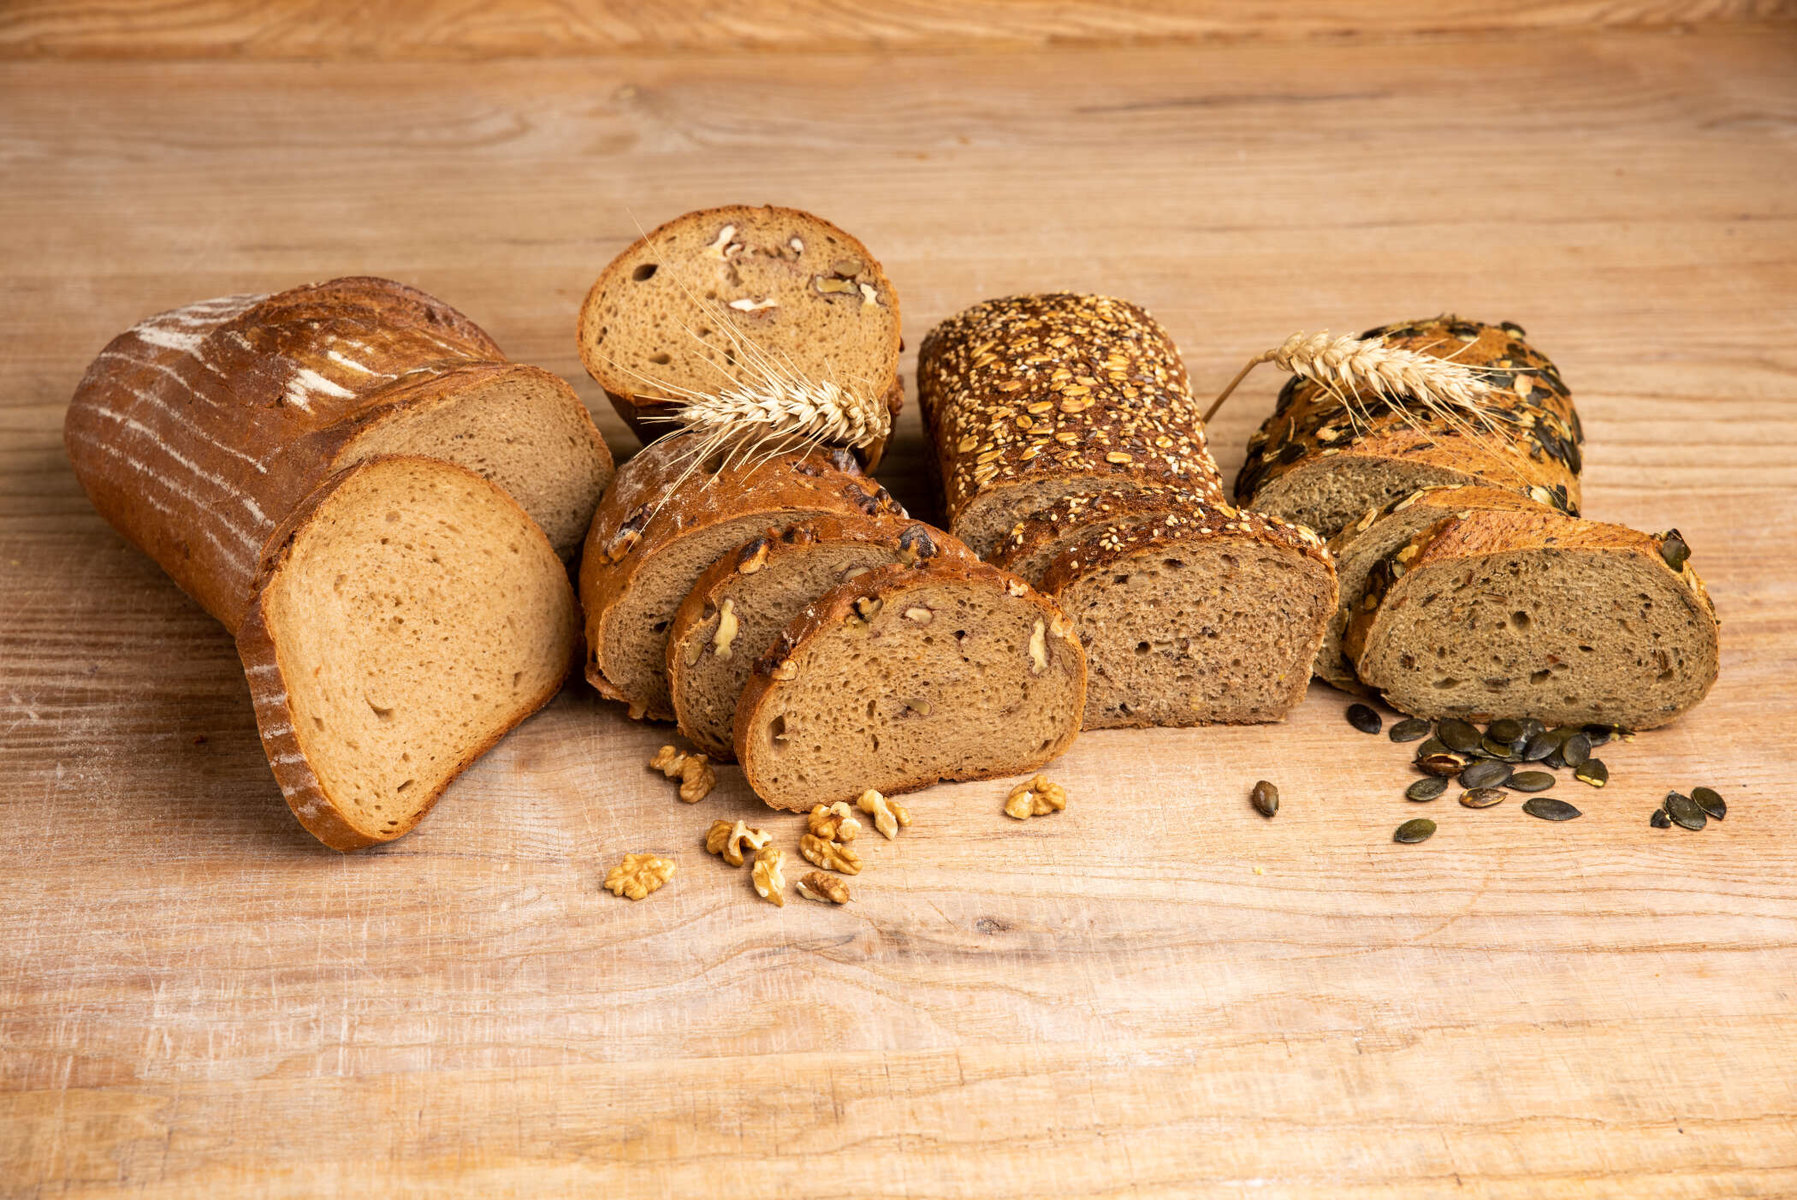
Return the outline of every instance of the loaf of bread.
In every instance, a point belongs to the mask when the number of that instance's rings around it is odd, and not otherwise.
[[[668,634],[677,611],[701,574],[717,560],[763,532],[823,516],[905,516],[902,507],[861,471],[853,455],[843,450],[802,450],[745,460],[728,449],[700,456],[697,434],[684,433],[654,442],[621,468],[594,516],[578,573],[588,649],[587,678],[603,696],[628,703],[633,717],[675,720],[666,671]]]
[[[1049,564],[1039,586],[1068,613],[1086,654],[1089,674],[1083,720],[1085,729],[1279,721],[1303,699],[1324,626],[1336,603],[1335,573],[1321,539],[1307,528],[1216,503],[1147,520],[1127,521],[1093,530]]]
[[[1359,393],[1359,401],[1374,414],[1370,422],[1352,418],[1338,390],[1296,377],[1286,383],[1274,412],[1252,438],[1234,489],[1238,504],[1310,526],[1329,539],[1351,521],[1426,486],[1460,483],[1482,483],[1524,492],[1540,502],[1577,513],[1582,434],[1572,400],[1554,365],[1523,340],[1523,330],[1514,324],[1488,325],[1448,316],[1378,327],[1361,336],[1477,368],[1479,378],[1491,387],[1488,423],[1460,417],[1450,424],[1421,405]]]
[[[769,360],[802,380],[839,385],[881,411],[888,434],[904,395],[897,369],[901,346],[899,299],[878,262],[862,243],[824,219],[793,208],[732,205],[693,212],[667,222],[634,242],[607,266],[592,287],[580,311],[578,335],[582,363],[645,443],[671,432],[669,406],[694,395],[716,395],[732,387],[753,391],[770,383]],[[870,468],[878,461],[886,436],[857,449]]]
[[[982,557],[989,557],[1016,523],[1065,497],[1170,484],[1221,498],[1221,481],[1211,457],[1183,364],[1169,336],[1145,311],[1125,301],[1101,296],[1043,293],[982,302],[941,323],[924,339],[918,362],[919,398],[927,432],[934,445],[950,529]]]
[[[540,528],[503,489],[464,468],[438,459],[382,456],[361,461],[324,481],[291,511],[271,537],[237,637],[265,751],[287,803],[306,829],[331,848],[347,851],[396,838],[412,829],[454,778],[510,729],[553,697],[574,665],[578,620],[567,570]]]
[[[1224,511],[1230,511],[1214,491],[1163,485],[1142,484],[1123,491],[1102,491],[1065,497],[1014,524],[987,560],[1038,587],[1050,563],[1099,530],[1119,530],[1138,524],[1162,522],[1170,515],[1181,518],[1200,516],[1203,510],[1221,505]]]
[[[261,555],[274,529],[321,481],[357,461],[381,454],[419,454],[459,463],[500,484],[541,525],[560,553],[572,555],[611,474],[611,457],[583,405],[564,380],[537,368],[508,362],[489,336],[454,309],[414,289],[379,278],[345,278],[275,294],[225,297],[153,316],[109,343],[83,377],[65,419],[65,443],[77,477],[102,516],[159,563],[185,591],[234,632],[241,621]]]
[[[1652,536],[1626,528],[1572,517],[1543,508],[1535,511],[1478,510],[1443,517],[1390,553],[1369,570],[1363,604],[1350,621],[1344,644],[1361,680],[1403,711],[1426,717],[1533,717],[1551,725],[1601,722],[1640,730],[1665,724],[1703,699],[1718,674],[1718,624],[1705,588],[1687,561],[1689,550],[1677,533]]]
[[[1063,752],[1078,734],[1087,672],[1078,641],[1060,610],[1017,578],[971,558],[940,559],[921,567],[893,565],[875,569],[829,591],[788,626],[756,663],[737,709],[734,738],[738,758],[751,788],[772,807],[797,811],[856,798],[869,787],[888,794],[922,788],[941,780],[982,779],[1031,772]]]
[[[924,524],[892,517],[823,517],[764,533],[718,559],[702,574],[677,611],[669,633],[666,660],[672,705],[682,733],[714,761],[734,760],[733,729],[738,701],[754,663],[803,610],[832,588],[879,566],[927,564],[943,557],[971,557],[971,552],[950,535]]]

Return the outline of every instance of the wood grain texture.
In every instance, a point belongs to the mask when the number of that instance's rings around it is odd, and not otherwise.
[[[625,57],[484,65],[5,63],[0,74],[0,933],[0,1196],[740,1196],[1773,1197],[1797,1190],[1797,757],[1788,734],[1797,696],[1797,75],[1789,32],[1770,26],[1386,44],[1314,42],[917,56]],[[1073,793],[1068,811],[1020,825],[1001,816],[1002,784],[932,788],[898,842],[872,841],[852,906],[766,905],[698,845],[710,820],[742,814],[796,842],[799,818],[766,813],[728,768],[714,797],[690,809],[644,764],[665,736],[575,688],[469,772],[413,836],[353,858],[321,850],[291,821],[268,773],[229,638],[93,514],[61,457],[60,413],[90,356],[139,316],[197,298],[367,270],[426,287],[478,320],[512,356],[575,378],[616,446],[632,442],[576,365],[573,313],[596,272],[643,223],[736,198],[811,206],[869,242],[902,294],[912,347],[931,323],[980,297],[1053,286],[1108,290],[1145,304],[1179,340],[1201,395],[1295,328],[1354,329],[1447,308],[1521,323],[1563,369],[1587,423],[1586,508],[1598,518],[1685,531],[1723,619],[1723,675],[1710,700],[1675,725],[1607,749],[1609,788],[1560,787],[1587,815],[1563,826],[1436,801],[1432,842],[1397,848],[1406,753],[1344,724],[1345,699],[1318,688],[1284,727],[1089,734],[1052,771]],[[1731,815],[1699,835],[1646,827],[1660,795],[1704,781],[1724,791]],[[681,874],[639,905],[600,890],[608,866],[646,848],[674,854]],[[1279,384],[1252,377],[1211,431],[1226,477]],[[881,480],[927,509],[916,412],[908,411]],[[1277,780],[1285,805],[1271,823],[1246,806],[1254,779]]]

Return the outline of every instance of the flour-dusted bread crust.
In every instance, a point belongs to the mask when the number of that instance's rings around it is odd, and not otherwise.
[[[1691,566],[1682,540],[1551,512],[1475,511],[1443,518],[1412,538],[1369,571],[1365,599],[1350,623],[1344,646],[1362,679],[1400,710],[1427,717],[1533,717],[1551,725],[1602,722],[1639,730],[1666,724],[1699,702],[1713,685],[1719,662],[1718,624],[1706,590]]]
[[[733,742],[750,787],[771,807],[795,811],[856,798],[869,787],[891,795],[948,780],[986,779],[1032,771],[1064,752],[1077,736],[1086,680],[1084,656],[1061,609],[1016,577],[966,556],[919,566],[896,565],[875,569],[827,592],[795,620],[756,663],[738,706]]]
[[[420,454],[460,463],[494,480],[522,503],[563,554],[572,555],[611,472],[611,457],[585,409],[566,382],[538,368],[508,362],[486,334],[454,309],[414,289],[384,279],[346,278],[271,295],[225,297],[153,316],[109,343],[82,379],[65,420],[65,442],[77,477],[102,515],[161,565],[179,585],[233,631],[242,619],[260,554],[277,525],[324,479],[356,461],[382,454]]]
[[[989,557],[1016,523],[1065,497],[1168,483],[1221,496],[1221,479],[1207,449],[1200,414],[1178,351],[1162,327],[1140,307],[1111,297],[1057,293],[1011,297],[980,303],[942,322],[926,337],[918,358],[919,402],[936,455],[950,529],[983,557]]]
[[[1522,328],[1510,323],[1488,325],[1447,315],[1375,328],[1361,336],[1482,369],[1479,376],[1495,389],[1489,403],[1498,415],[1494,426],[1449,426],[1432,416],[1421,430],[1383,400],[1363,397],[1376,416],[1369,422],[1352,422],[1335,393],[1295,376],[1282,391],[1275,411],[1250,440],[1247,457],[1234,488],[1242,505],[1308,525],[1328,538],[1359,516],[1427,486],[1480,483],[1526,492],[1541,502],[1574,514],[1579,510],[1582,430],[1569,393],[1554,364],[1524,341]]]
[[[1123,491],[1109,491],[1065,497],[1016,523],[987,560],[1037,586],[1053,561],[1100,529],[1118,530],[1136,524],[1160,522],[1169,517],[1199,517],[1206,509],[1218,506],[1229,516],[1235,515],[1214,490],[1198,490],[1168,485],[1137,485]]]
[[[1335,573],[1327,550],[1313,530],[1218,503],[1149,519],[1125,521],[1092,531],[1048,565],[1040,586],[1067,614],[1087,655],[1088,681],[1083,721],[1085,729],[1279,721],[1303,699],[1327,618],[1336,606]]]
[[[754,356],[740,342],[771,355],[804,379],[832,383],[883,402],[895,420],[904,399],[898,368],[901,343],[899,299],[879,263],[863,243],[821,217],[789,207],[729,205],[685,214],[654,229],[627,248],[604,269],[579,312],[578,338],[582,362],[645,443],[671,432],[666,409],[685,389],[713,395],[733,383],[754,383]],[[885,439],[861,452],[870,468],[878,462]]]
[[[501,488],[466,469],[437,459],[380,456],[352,466],[323,482],[285,518],[270,541],[237,637],[265,750],[282,791],[300,823],[329,847],[347,851],[394,839],[412,829],[453,779],[504,734],[554,696],[575,662],[578,618],[565,567],[538,525]]]
[[[834,587],[878,567],[894,564],[923,566],[944,558],[972,557],[971,551],[951,535],[920,522],[893,517],[823,517],[762,534],[715,561],[700,577],[677,611],[669,633],[666,660],[672,704],[682,733],[714,761],[734,760],[733,731],[737,704],[754,663],[804,609]]]
[[[853,455],[841,450],[813,450],[758,456],[748,465],[727,450],[696,459],[697,435],[684,433],[654,442],[621,468],[594,516],[580,566],[580,597],[586,616],[587,678],[602,695],[629,704],[633,716],[675,720],[666,672],[667,639],[677,610],[700,576],[716,560],[761,533],[825,515],[904,516],[903,508],[861,471]]]

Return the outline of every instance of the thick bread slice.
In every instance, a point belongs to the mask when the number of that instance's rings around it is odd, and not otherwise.
[[[854,798],[870,787],[888,794],[921,788],[942,780],[983,779],[1032,771],[1064,752],[1077,735],[1085,688],[1085,660],[1059,608],[1009,574],[969,559],[917,568],[897,565],[876,569],[828,592],[796,619],[756,664],[738,707],[733,739],[746,779],[771,807],[797,811]]]
[[[767,532],[718,559],[702,574],[677,611],[669,633],[666,660],[672,703],[682,733],[714,761],[734,760],[733,729],[737,704],[754,662],[807,606],[835,586],[877,567],[893,564],[916,565],[972,554],[949,534],[919,522],[876,517],[825,517]]]
[[[1147,484],[1170,484],[1222,497],[1221,479],[1206,447],[1204,430],[1182,361],[1169,335],[1143,309],[1120,299],[1059,293],[1010,297],[979,303],[936,326],[924,340],[917,363],[920,406],[935,452],[951,530],[984,558],[990,556],[1017,522],[1068,496],[1132,490]]]
[[[767,530],[826,515],[904,516],[903,508],[862,472],[847,451],[812,450],[759,457],[748,467],[725,450],[696,461],[697,436],[685,433],[653,443],[621,468],[595,514],[580,566],[580,597],[586,616],[587,678],[603,696],[628,703],[633,716],[662,720],[675,719],[666,673],[667,638],[676,611],[703,571],[719,558]]]
[[[524,505],[565,555],[574,551],[611,473],[611,456],[573,390],[557,376],[507,361],[485,333],[454,309],[413,289],[382,279],[346,278],[266,296],[238,296],[203,302],[149,318],[108,345],[89,366],[65,418],[65,442],[78,478],[101,514],[163,567],[179,585],[233,631],[241,621],[262,550],[277,525],[319,482],[358,460],[390,453],[423,454],[458,462],[496,481]]]
[[[1369,573],[1363,608],[1351,620],[1345,644],[1360,677],[1400,710],[1426,717],[1533,717],[1551,725],[1603,722],[1641,730],[1668,723],[1702,699],[1716,678],[1719,660],[1718,623],[1703,584],[1686,561],[1683,540],[1546,512],[1477,511],[1440,520],[1385,558]]]
[[[1089,676],[1083,723],[1086,729],[1278,721],[1303,699],[1326,620],[1336,605],[1335,575],[1328,552],[1313,530],[1275,519],[1219,505],[1093,532],[1049,565],[1040,585],[1071,618],[1087,657]]]
[[[1446,515],[1476,510],[1539,511],[1546,507],[1520,492],[1479,485],[1449,485],[1418,490],[1380,509],[1371,510],[1346,527],[1329,542],[1337,573],[1339,602],[1326,631],[1314,665],[1314,674],[1337,688],[1357,694],[1370,694],[1371,690],[1360,682],[1351,663],[1341,650],[1350,617],[1363,601],[1367,577],[1374,565]]]
[[[807,380],[835,383],[859,394],[882,399],[895,420],[904,396],[899,376],[900,316],[897,295],[876,259],[860,241],[820,217],[793,208],[731,205],[689,213],[661,225],[628,247],[604,269],[582,305],[577,336],[583,364],[645,443],[671,432],[664,413],[670,400],[688,390],[713,395],[732,384],[754,384],[760,377],[745,342]],[[877,463],[883,442],[865,453],[870,468]]]
[[[1578,508],[1582,433],[1572,400],[1554,364],[1524,341],[1522,328],[1511,323],[1488,325],[1446,315],[1367,330],[1362,337],[1383,337],[1388,344],[1481,368],[1480,376],[1495,389],[1489,403],[1496,414],[1496,426],[1448,424],[1407,402],[1412,419],[1426,419],[1419,430],[1386,401],[1363,397],[1374,416],[1371,421],[1350,420],[1338,393],[1295,377],[1282,390],[1276,410],[1254,435],[1235,485],[1236,501],[1247,507],[1308,525],[1331,538],[1347,523],[1423,487],[1478,482],[1526,492],[1539,501],[1575,514]]]
[[[1128,491],[1107,491],[1066,497],[1015,524],[987,561],[1038,586],[1050,563],[1101,527],[1115,529],[1162,520],[1170,514],[1197,516],[1207,507],[1216,507],[1227,517],[1236,514],[1215,492],[1162,485],[1140,485]]]
[[[538,525],[500,488],[462,467],[425,457],[384,457],[364,461],[328,479],[292,512],[273,538],[237,637],[266,754],[288,803],[303,825],[327,846],[347,851],[396,838],[414,827],[455,777],[513,727],[555,695],[574,663],[578,620],[565,568]]]

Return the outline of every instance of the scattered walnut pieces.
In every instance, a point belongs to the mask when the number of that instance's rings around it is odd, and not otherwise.
[[[876,829],[889,840],[896,838],[899,828],[909,826],[912,821],[905,806],[888,801],[878,790],[868,789],[856,800],[859,811],[873,816]]]
[[[752,884],[758,895],[778,906],[784,907],[783,852],[775,846],[767,845],[757,851],[751,873]]]
[[[713,822],[706,836],[705,845],[708,852],[721,855],[724,861],[735,868],[744,865],[744,844],[755,850],[760,850],[772,839],[770,835],[758,829],[752,829],[740,820],[733,823],[721,820]]]
[[[691,804],[703,799],[715,786],[716,774],[705,755],[697,753],[680,753],[671,745],[664,745],[649,763],[650,768],[660,770],[667,779],[680,779],[679,797],[683,802]]]
[[[610,871],[603,885],[615,895],[623,896],[633,901],[642,899],[668,882],[676,872],[676,863],[653,854],[626,854],[621,864]]]
[[[823,839],[808,833],[800,838],[800,854],[808,861],[819,867],[851,875],[858,874],[861,869],[861,859],[853,847]]]
[[[1004,807],[1006,815],[1020,820],[1066,809],[1067,795],[1063,786],[1051,782],[1041,773],[1028,782],[1019,785],[1010,792]]]
[[[848,887],[845,882],[838,878],[819,871],[814,871],[805,875],[798,881],[797,890],[801,897],[816,901],[840,905],[848,903],[852,898]]]
[[[855,839],[862,828],[861,823],[853,816],[850,806],[845,802],[840,801],[832,805],[817,805],[811,811],[807,820],[809,833],[825,841],[846,843]]]

